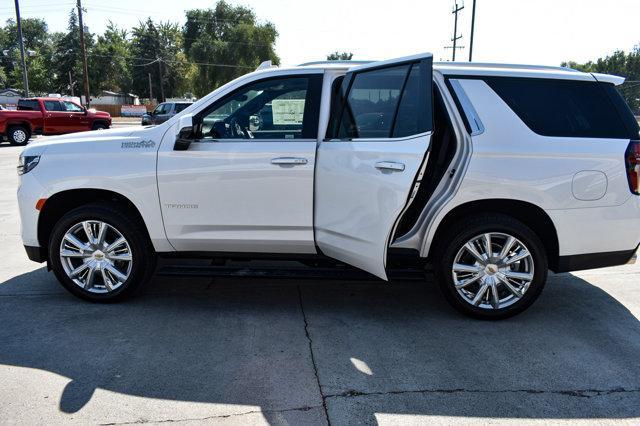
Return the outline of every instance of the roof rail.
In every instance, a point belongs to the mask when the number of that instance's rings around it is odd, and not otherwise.
[[[566,67],[553,66],[537,65],[515,64],[491,63],[469,62],[456,62],[442,61],[440,62],[434,62],[434,65],[447,65],[459,67],[487,67],[494,68],[517,69],[524,69],[553,70],[560,71],[577,72],[581,72],[572,68]]]
[[[255,71],[277,67],[277,65],[273,65],[271,60],[266,60],[268,61],[263,61],[256,69]]]
[[[303,63],[298,65],[299,66],[321,65],[330,64],[337,64],[354,65],[358,65],[367,64],[375,61],[367,60],[326,60],[324,61],[315,61]]]

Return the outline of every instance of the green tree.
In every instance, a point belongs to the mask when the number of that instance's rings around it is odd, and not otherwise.
[[[188,59],[196,65],[193,84],[195,92],[199,97],[206,94],[223,84],[257,67],[261,62],[269,60],[278,65],[279,61],[274,48],[277,32],[274,25],[268,22],[263,24],[258,23],[256,15],[251,9],[241,6],[233,6],[224,1],[219,1],[213,9],[194,9],[186,12],[186,23],[183,28],[185,53]]]
[[[78,21],[75,9],[71,9],[69,16],[68,26],[66,33],[56,34],[53,37],[53,51],[50,72],[51,83],[49,90],[58,93],[70,93],[69,82],[69,72],[71,72],[74,85],[74,93],[77,97],[84,93],[83,68]],[[94,36],[89,31],[85,29],[85,46],[89,56],[94,43]],[[88,84],[92,95],[98,92],[91,87],[91,79]],[[87,66],[91,70],[91,63]]]
[[[161,23],[157,25],[149,18],[133,29],[131,42],[132,72],[132,89],[134,93],[143,96],[148,96],[149,92],[148,78],[151,73],[152,88],[154,96],[157,100],[161,100],[160,74],[162,76],[162,87],[165,97],[181,97],[187,89],[186,78],[190,67],[183,52],[182,32],[176,23]]]
[[[132,85],[131,65],[132,61],[131,56],[130,43],[127,39],[127,32],[118,28],[113,22],[109,21],[104,34],[98,37],[95,45],[89,54],[90,64],[89,72],[91,93],[97,94],[105,90],[117,92],[130,92]]]
[[[36,93],[47,92],[49,80],[48,68],[52,51],[52,46],[47,25],[44,20],[35,18],[25,18],[21,21],[26,54],[25,59],[28,71],[30,91]],[[3,51],[7,50],[7,55],[0,54],[0,83],[5,87],[22,88],[23,84],[21,64],[16,24],[13,19],[9,19],[0,31],[0,45]]]
[[[351,60],[353,56],[353,53],[349,52],[340,52],[336,51],[326,56],[327,60],[331,61],[332,60]]]

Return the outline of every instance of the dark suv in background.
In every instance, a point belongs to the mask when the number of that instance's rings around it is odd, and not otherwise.
[[[166,102],[158,105],[151,113],[147,113],[142,116],[142,125],[153,125],[160,124],[164,122],[178,113],[182,111],[186,108],[192,104],[192,102]]]

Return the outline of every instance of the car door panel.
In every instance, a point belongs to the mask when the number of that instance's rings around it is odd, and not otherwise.
[[[315,201],[315,236],[318,247],[324,254],[365,270],[386,280],[386,256],[388,244],[398,218],[411,198],[419,180],[418,175],[430,147],[432,122],[431,93],[432,87],[431,54],[426,54],[367,66],[346,75],[344,81],[349,96],[340,114],[350,113],[357,121],[357,132],[367,137],[332,138],[319,144],[316,164]],[[421,114],[429,114],[428,120],[423,122],[407,105],[405,98],[409,81],[414,82],[413,69],[418,69],[420,89],[426,93],[418,95]],[[401,91],[397,92],[399,85],[382,87],[377,94],[366,93],[380,81],[390,81],[402,68],[398,64],[410,63]],[[397,122],[410,129],[408,136],[396,136]],[[372,74],[359,86],[357,78],[360,72]],[[399,93],[395,108],[391,102],[392,93]],[[366,111],[368,107],[380,112],[375,114]],[[397,111],[403,111],[402,121]],[[393,124],[388,124],[390,116]],[[386,134],[386,138],[378,136]]]
[[[158,161],[158,181],[166,232],[171,243],[177,251],[218,251],[298,253],[315,253],[312,223],[313,201],[313,183],[316,141],[261,142],[213,142],[193,143],[188,151],[175,151],[161,152]],[[278,164],[277,159],[284,158],[303,159],[307,162]]]

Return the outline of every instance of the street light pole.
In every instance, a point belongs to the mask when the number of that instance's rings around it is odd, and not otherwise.
[[[28,77],[27,73],[27,69],[26,65],[25,56],[24,42],[22,33],[20,12],[19,5],[19,0],[15,0],[15,6],[17,25],[18,38],[20,50],[23,79],[23,89],[25,97],[29,97]]]

